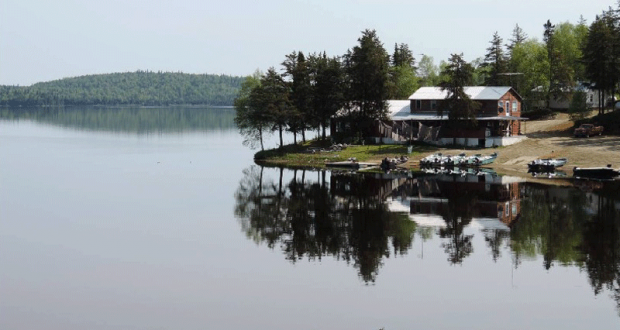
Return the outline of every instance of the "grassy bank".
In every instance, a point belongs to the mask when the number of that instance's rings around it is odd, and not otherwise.
[[[255,154],[255,161],[259,163],[297,167],[324,167],[326,162],[344,161],[350,158],[354,157],[361,162],[375,162],[379,163],[384,157],[394,157],[405,155],[411,157],[421,153],[436,150],[434,147],[425,145],[413,145],[411,154],[408,154],[408,146],[400,145],[351,145],[339,151],[318,151],[321,147],[328,150],[329,146],[319,141],[310,141],[303,144],[292,145],[287,145],[281,148],[262,151]],[[313,149],[317,151],[312,152]]]

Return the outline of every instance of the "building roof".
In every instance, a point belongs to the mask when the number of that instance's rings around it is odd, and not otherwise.
[[[389,119],[394,121],[407,120],[421,121],[436,120],[448,120],[448,115],[446,111],[442,116],[438,116],[436,112],[428,113],[430,112],[422,113],[411,113],[410,105],[410,101],[396,100],[388,100],[388,113]],[[477,116],[477,120],[528,120],[526,118],[511,116]]]
[[[473,100],[498,100],[510,90],[511,90],[511,86],[469,86],[464,88],[465,93]],[[422,87],[409,97],[410,100],[439,100],[444,99],[448,96],[448,91],[444,90],[440,87]]]

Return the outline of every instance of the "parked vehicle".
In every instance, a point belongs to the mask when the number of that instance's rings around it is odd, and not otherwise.
[[[574,136],[577,137],[589,137],[593,135],[601,135],[605,127],[601,126],[596,126],[592,124],[583,124],[574,130]]]

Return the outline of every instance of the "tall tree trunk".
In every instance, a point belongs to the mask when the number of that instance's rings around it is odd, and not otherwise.
[[[259,137],[261,149],[261,151],[264,151],[263,136],[262,128],[260,128],[259,131]]]
[[[322,123],[322,139],[325,140],[326,140],[326,124],[324,123]]]
[[[282,125],[278,125],[279,131],[279,136],[280,144],[279,148],[282,148],[283,146],[283,129]]]
[[[297,132],[293,132],[294,138],[294,143],[296,146],[297,142],[297,138],[296,140],[297,134]]]
[[[302,122],[302,127],[301,131],[302,137],[302,142],[304,143],[306,142],[305,129],[305,122]]]

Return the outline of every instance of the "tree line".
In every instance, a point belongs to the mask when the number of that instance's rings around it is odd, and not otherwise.
[[[406,44],[396,44],[392,55],[388,53],[373,30],[364,30],[357,45],[341,56],[328,57],[325,53],[314,53],[307,56],[301,52],[294,52],[286,56],[280,73],[272,66],[265,74],[257,72],[245,80],[235,104],[237,111],[236,122],[247,146],[263,148],[263,134],[278,132],[282,146],[282,132],[292,132],[296,143],[298,133],[305,142],[304,132],[309,129],[320,130],[325,140],[325,129],[334,115],[350,118],[351,131],[362,137],[372,122],[386,116],[386,99],[407,99],[419,86],[440,86],[449,91],[450,99],[438,112],[446,111],[451,119],[469,119],[475,126],[476,103],[468,99],[461,88],[468,85],[483,86],[511,86],[523,97],[523,112],[550,107],[550,100],[571,101],[569,110],[577,118],[589,110],[583,88],[590,88],[598,92],[599,99],[613,104],[620,74],[620,3],[618,9],[608,8],[589,25],[582,16],[576,24],[568,22],[554,24],[549,20],[542,25],[542,40],[530,38],[517,23],[507,44],[496,31],[484,56],[467,63],[461,54],[453,54],[448,61],[441,61],[438,67],[431,56],[423,55],[417,65],[412,52]],[[604,104],[600,104],[600,113],[604,113]]]
[[[325,53],[312,53],[307,55],[300,51],[286,55],[280,73],[273,66],[264,73],[258,72],[249,77],[242,83],[239,95],[235,101],[237,113],[235,120],[241,133],[245,138],[244,144],[254,148],[259,146],[264,151],[263,135],[277,131],[281,147],[283,143],[282,134],[286,131],[293,133],[295,144],[299,134],[305,143],[307,130],[320,131],[322,139],[326,139],[326,129],[331,118],[336,115],[349,118],[353,126],[351,130],[355,132],[361,137],[375,120],[385,118],[387,114],[387,99],[406,99],[419,86],[415,71],[415,60],[412,52],[406,44],[396,44],[392,56],[387,52],[374,30],[365,30],[358,40],[358,44],[341,56],[329,56]]]
[[[178,72],[167,72],[137,71],[133,72],[89,75],[33,84],[32,86],[0,86],[0,106],[73,106],[96,105],[130,105],[163,106],[178,104],[198,105],[231,106],[238,92],[242,82],[246,78],[226,75],[200,74],[189,74]]]

